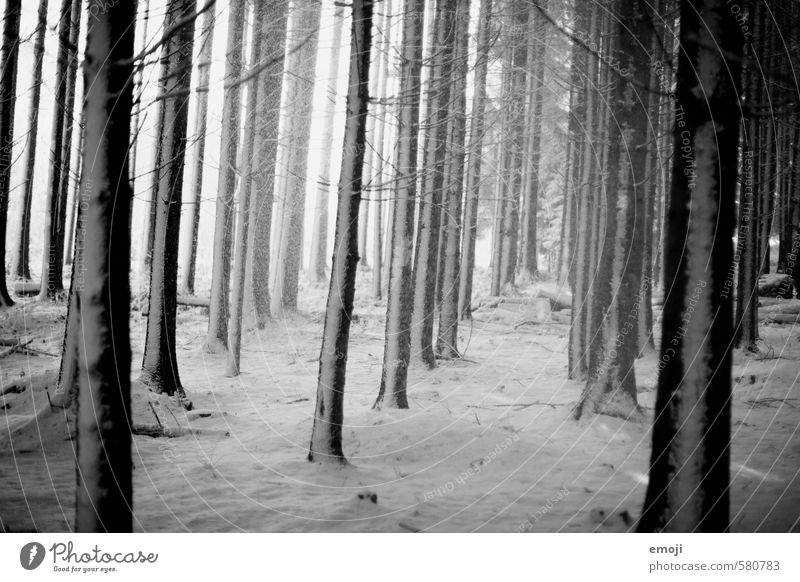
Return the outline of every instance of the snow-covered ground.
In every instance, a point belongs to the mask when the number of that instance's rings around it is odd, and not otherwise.
[[[434,371],[411,371],[409,391],[410,410],[371,410],[378,388],[383,347],[383,306],[359,299],[351,337],[345,408],[344,447],[352,466],[336,469],[306,461],[315,395],[323,290],[304,289],[300,315],[277,319],[266,329],[245,337],[241,377],[224,377],[224,357],[201,352],[207,317],[198,309],[180,310],[178,326],[178,352],[181,375],[196,409],[188,414],[167,399],[153,400],[139,383],[134,383],[133,415],[136,425],[165,425],[177,435],[173,438],[134,437],[134,527],[140,531],[535,531],[627,531],[638,515],[646,487],[656,375],[655,354],[637,361],[637,379],[646,421],[640,424],[599,416],[574,421],[569,413],[583,386],[566,378],[567,324],[554,322],[518,327],[479,311],[473,325],[460,328],[463,361],[444,362]],[[733,531],[800,531],[800,392],[797,385],[800,337],[793,326],[761,327],[765,342],[775,349],[764,359],[736,355],[734,378],[731,510]],[[75,481],[73,445],[64,412],[49,412],[43,386],[52,380],[58,358],[16,353],[0,358],[0,381],[3,387],[22,380],[29,388],[0,399],[0,482],[0,528],[10,531],[67,531],[72,524]],[[64,308],[31,305],[1,313],[3,336],[20,335],[38,350],[59,353]],[[140,363],[145,319],[133,313],[134,368]],[[34,422],[30,415],[44,408]]]

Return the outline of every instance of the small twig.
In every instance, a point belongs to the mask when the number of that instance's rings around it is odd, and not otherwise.
[[[409,525],[402,522],[399,522],[399,526],[404,529],[413,533],[420,533],[422,530],[418,528]]]
[[[151,401],[148,401],[148,404],[152,412],[153,413],[159,427],[159,428],[163,429],[163,425],[160,420]]]

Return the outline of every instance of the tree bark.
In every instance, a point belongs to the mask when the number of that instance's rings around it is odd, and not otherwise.
[[[185,157],[187,145],[188,99],[190,94],[192,65],[191,58],[194,34],[194,16],[197,0],[171,0],[166,8],[164,31],[179,27],[162,48],[159,99],[164,120],[157,138],[160,144],[156,166],[158,189],[154,198],[156,209],[153,252],[149,290],[148,315],[141,379],[153,392],[184,399],[186,395],[180,377],[175,347],[176,341],[178,248]],[[184,406],[189,407],[189,403],[184,401]]]
[[[426,89],[431,110],[430,126],[426,132],[426,142],[424,146],[424,173],[421,180],[421,192],[414,257],[414,298],[411,328],[411,359],[428,368],[436,366],[433,345],[434,303],[437,272],[440,209],[444,179],[446,145],[447,115],[449,110],[450,90],[455,38],[455,21],[451,6],[440,3],[436,7],[434,22],[435,30],[435,49],[433,53],[432,72]]]
[[[286,167],[277,173],[283,177],[283,185],[276,190],[276,195],[281,197],[283,209],[279,216],[281,224],[278,241],[271,309],[273,313],[296,312],[300,269],[302,262],[307,163],[313,105],[315,70],[321,11],[321,4],[316,0],[298,0],[293,5],[287,37],[287,47],[285,86],[286,95],[282,145],[284,152],[279,155]]]
[[[206,137],[208,125],[208,99],[210,87],[210,71],[216,18],[213,9],[204,12],[197,68],[197,97],[195,103],[195,137],[193,167],[192,200],[187,206],[188,213],[187,222],[190,227],[187,231],[179,259],[179,287],[181,295],[193,295],[195,291],[195,282],[197,250],[205,161]]]
[[[23,197],[19,209],[18,217],[20,230],[11,273],[17,278],[26,281],[31,279],[29,254],[30,246],[31,210],[37,145],[39,112],[42,81],[42,69],[45,47],[45,34],[47,30],[47,20],[48,0],[40,0],[38,8],[36,34],[34,43],[33,62],[33,73],[29,111],[29,126],[26,144],[25,165],[25,172],[23,182]]]
[[[486,97],[486,82],[491,41],[492,0],[481,0],[478,22],[476,45],[477,51],[475,66],[473,95],[466,174],[466,192],[461,253],[462,257],[462,266],[459,278],[458,307],[459,317],[463,320],[471,319],[472,303],[472,287],[475,262],[475,250],[478,226],[478,211],[481,183],[483,147],[486,132],[485,121]]]
[[[333,261],[321,350],[315,414],[308,457],[308,461],[346,463],[342,445],[343,401],[350,325],[353,307],[358,260],[358,225],[369,96],[369,80],[372,14],[373,8],[372,0],[353,0],[350,64],[342,164],[340,176]]]
[[[247,262],[245,278],[245,300],[248,325],[254,324],[258,329],[263,329],[270,316],[269,280],[270,276],[270,244],[279,131],[288,10],[289,0],[281,0],[268,3],[268,14],[264,15],[268,23],[268,32],[262,42],[262,56],[270,63],[259,77],[259,109],[255,119],[259,127],[255,147],[255,159],[260,160],[253,170],[253,190],[250,205],[250,219],[247,248],[250,255]]]
[[[21,14],[21,0],[8,0],[5,7],[3,23],[2,44],[0,48],[0,58],[2,69],[0,73],[0,257],[5,258],[8,205],[10,188],[11,170],[13,160],[14,118],[16,99],[16,82],[19,46],[19,29]],[[4,262],[0,274],[0,309],[15,305],[8,293],[5,265]]]
[[[680,47],[675,93],[679,108],[676,115],[673,180],[667,230],[665,288],[672,290],[665,298],[659,374],[648,490],[637,529],[642,532],[723,532],[729,528],[729,493],[732,313],[730,296],[725,293],[727,277],[732,264],[732,244],[736,194],[742,48],[742,30],[725,0],[681,0]],[[688,143],[690,155],[684,156],[683,144]]]
[[[248,253],[247,245],[249,236],[250,202],[253,180],[254,151],[257,123],[251,123],[246,126],[240,166],[242,175],[238,201],[236,237],[234,249],[234,265],[232,273],[231,308],[228,330],[228,352],[226,370],[226,377],[238,376],[240,372],[240,357],[246,269]],[[265,18],[270,15],[264,3],[255,3],[253,10],[253,24],[250,45],[251,62],[249,68],[251,72],[255,72],[262,61],[261,46],[262,40],[269,32],[269,23]],[[248,81],[246,119],[255,121],[258,107],[260,79],[259,73]]]
[[[84,154],[84,174],[81,191],[87,193],[86,236],[93,243],[84,249],[85,284],[78,299],[83,335],[79,343],[80,381],[77,422],[77,474],[75,532],[132,532],[132,477],[130,399],[130,348],[129,333],[130,287],[129,283],[130,247],[129,213],[132,194],[130,189],[127,162],[131,118],[134,35],[134,3],[120,2],[110,5],[103,0],[90,0],[89,9],[97,9],[90,21],[87,39],[85,71],[87,121]]]

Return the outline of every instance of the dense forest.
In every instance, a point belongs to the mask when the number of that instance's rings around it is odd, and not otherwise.
[[[4,0],[0,54],[0,459],[0,531],[495,531],[800,532],[800,437],[797,432],[800,284],[794,274],[800,233],[800,3],[790,0],[135,0]]]

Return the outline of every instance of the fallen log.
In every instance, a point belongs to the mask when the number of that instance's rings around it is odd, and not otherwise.
[[[209,299],[205,298],[190,296],[177,296],[177,304],[180,305],[192,307],[201,307],[208,308],[210,303]],[[141,314],[144,316],[148,315],[149,311],[149,306],[146,301],[142,307]]]

